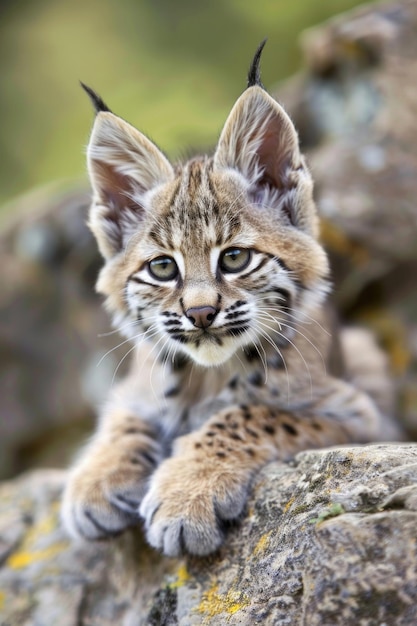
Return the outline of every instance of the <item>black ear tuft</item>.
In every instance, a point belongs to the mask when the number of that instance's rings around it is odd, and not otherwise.
[[[267,41],[266,37],[259,45],[252,61],[248,72],[247,83],[247,87],[258,86],[265,89],[261,81],[260,74],[260,60],[262,52]]]
[[[90,98],[93,105],[95,109],[96,113],[98,113],[102,111],[107,112],[111,112],[111,111],[104,102],[99,95],[95,93],[92,89],[80,81],[82,87]]]

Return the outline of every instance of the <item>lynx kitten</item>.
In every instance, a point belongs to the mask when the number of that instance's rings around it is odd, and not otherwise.
[[[61,515],[71,536],[93,540],[113,536],[143,519],[149,544],[172,556],[185,552],[202,555],[215,551],[222,543],[227,523],[242,515],[253,476],[268,461],[289,459],[301,449],[370,440],[378,434],[379,413],[368,396],[332,374],[334,343],[326,329],[328,322],[324,300],[329,289],[327,257],[317,240],[318,220],[312,194],[312,180],[300,150],[297,133],[288,115],[266,91],[260,81],[259,64],[263,43],[256,53],[249,72],[248,87],[234,105],[222,131],[214,155],[195,158],[174,167],[153,142],[108,109],[102,100],[86,86],[97,112],[88,149],[88,170],[94,194],[89,223],[105,261],[97,284],[118,329],[132,342],[135,351],[129,376],[111,391],[94,435],[70,473]]]

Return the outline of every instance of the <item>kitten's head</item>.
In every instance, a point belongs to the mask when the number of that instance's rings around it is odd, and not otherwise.
[[[261,86],[257,67],[252,66],[252,82],[234,106],[225,124],[213,157],[197,158],[175,168],[148,138],[110,111],[99,98],[90,92],[98,110],[88,148],[88,168],[94,194],[90,217],[90,225],[105,261],[96,288],[104,295],[117,324],[125,333],[138,341],[149,339],[156,343],[155,354],[174,355],[178,350],[204,366],[223,363],[238,350],[263,343],[284,345],[299,314],[320,303],[326,291],[327,259],[317,240],[317,217],[312,195],[312,180],[299,149],[297,134],[289,117],[282,108]]]

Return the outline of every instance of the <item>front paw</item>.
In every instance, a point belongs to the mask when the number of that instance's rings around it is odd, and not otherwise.
[[[157,462],[156,456],[148,452],[145,456],[141,455],[127,454],[123,451],[106,446],[89,454],[75,469],[70,476],[64,493],[61,512],[62,522],[72,537],[93,540],[105,539],[119,534],[128,527],[138,523],[139,519],[138,509],[146,489],[148,479]]]
[[[150,489],[144,498],[139,512],[145,520],[147,539],[152,546],[162,551],[168,556],[178,556],[186,552],[197,555],[206,555],[217,550],[223,541],[226,522],[238,518],[246,504],[248,482],[247,477],[239,476],[232,468],[220,470],[215,468],[212,463],[206,465],[193,459],[178,457],[174,457],[163,462],[152,477]]]

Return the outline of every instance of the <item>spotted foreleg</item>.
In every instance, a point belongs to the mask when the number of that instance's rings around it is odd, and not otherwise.
[[[223,543],[225,523],[239,517],[244,510],[250,485],[254,474],[270,460],[288,460],[301,450],[370,439],[375,431],[378,417],[371,401],[343,383],[330,387],[311,403],[307,403],[302,410],[284,411],[264,406],[236,406],[221,412],[209,419],[201,429],[177,440],[172,457],[164,461],[152,477],[150,489],[142,503],[140,511],[145,520],[148,540],[155,547],[172,557],[185,552],[202,555],[215,551]]]

